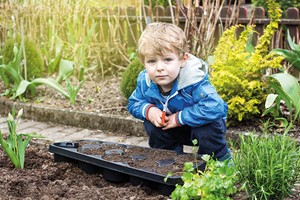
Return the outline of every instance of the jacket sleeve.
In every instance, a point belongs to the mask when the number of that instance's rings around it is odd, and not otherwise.
[[[226,118],[228,109],[227,104],[223,100],[217,93],[215,89],[211,84],[208,79],[205,79],[194,85],[192,92],[192,96],[195,103],[193,106],[186,107],[178,113],[177,118],[178,123],[182,125],[187,125],[193,127],[200,126],[211,122],[216,120],[220,118]]]
[[[147,102],[146,98],[144,94],[146,85],[145,80],[145,71],[142,71],[139,75],[137,81],[137,86],[136,88],[131,95],[128,100],[127,110],[135,117],[139,119],[144,120],[147,118],[147,113],[149,109],[149,108],[153,106],[154,105],[148,102]]]

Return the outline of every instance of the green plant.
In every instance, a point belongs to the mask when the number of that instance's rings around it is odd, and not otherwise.
[[[69,98],[71,105],[74,105],[75,103],[76,98],[78,93],[84,82],[84,80],[80,81],[78,85],[76,87],[72,85],[69,79],[67,79],[66,82],[66,88],[68,92],[69,96]]]
[[[22,46],[18,49],[15,48],[15,58],[6,65],[0,65],[0,69],[2,70],[0,75],[6,84],[10,84],[7,77],[8,75],[12,80],[13,84],[9,92],[8,91],[8,95],[12,94],[14,99],[15,98],[19,96],[20,96],[29,90],[30,92],[34,94],[36,90],[37,85],[42,84],[43,84],[47,85],[58,91],[68,98],[69,98],[68,94],[67,94],[59,83],[54,80],[50,78],[47,79],[43,78],[38,78],[34,79],[31,81],[24,80],[23,76],[21,74],[19,65],[20,67],[22,60],[22,50],[23,44],[20,45]],[[65,64],[60,67],[64,68]],[[64,63],[66,62],[61,62]],[[61,70],[64,71],[66,70]]]
[[[73,62],[67,60],[61,59],[60,58],[59,65],[59,73],[56,79],[50,78],[38,78],[31,81],[31,82],[24,80],[21,81],[15,95],[17,97],[21,95],[26,91],[28,87],[35,88],[39,85],[42,84],[46,85],[59,92],[68,99],[69,99],[71,104],[74,105],[75,103],[76,97],[85,80],[83,77],[84,75],[84,68],[80,68],[79,79],[80,77],[79,82],[77,86],[76,87],[71,84],[69,76],[70,77],[73,73],[74,69],[73,64]],[[66,83],[66,91],[61,84],[64,79]],[[61,58],[60,56],[57,57]]]
[[[266,135],[256,136],[252,133],[248,136],[240,136],[240,147],[233,147],[238,150],[233,154],[236,168],[237,169],[240,183],[244,183],[248,194],[253,199],[282,199],[290,194],[293,187],[296,181],[299,180],[300,174],[300,151],[296,142],[286,135]]]
[[[292,50],[282,49],[273,49],[272,51],[280,55],[284,56],[285,60],[286,60],[299,71],[300,71],[300,46],[293,42],[290,35],[289,30],[287,31],[288,35],[288,43],[291,49]]]
[[[300,0],[273,0],[273,1],[278,3],[279,4],[281,9],[284,11],[288,8],[291,7],[297,7],[299,10],[300,6]],[[251,0],[252,5],[255,6],[260,6],[264,7],[265,10],[268,11],[268,7],[266,1],[264,0]]]
[[[23,169],[24,168],[25,156],[26,149],[29,143],[32,138],[40,138],[44,137],[35,133],[27,134],[17,134],[16,131],[17,127],[17,123],[21,116],[22,116],[23,110],[22,108],[18,113],[18,114],[15,120],[14,115],[14,109],[11,115],[9,112],[8,118],[6,120],[9,132],[8,137],[7,135],[7,140],[5,140],[0,130],[0,142],[1,146],[15,167],[15,168],[19,168]]]
[[[268,0],[271,21],[265,29],[264,34],[259,38],[258,42],[253,51],[249,51],[251,44],[252,35],[254,31],[254,26],[247,26],[237,39],[236,33],[237,29],[244,27],[240,25],[231,27],[230,29],[226,30],[220,39],[218,44],[214,53],[214,62],[212,66],[211,81],[221,96],[228,104],[229,109],[228,114],[229,124],[233,124],[239,121],[252,119],[254,115],[257,116],[263,111],[263,103],[267,95],[265,94],[268,89],[266,82],[261,81],[263,74],[267,68],[276,68],[281,67],[281,62],[284,58],[278,55],[273,52],[269,53],[269,46],[272,38],[278,26],[281,14],[281,10],[279,9],[278,5],[270,0]]]
[[[286,104],[290,114],[289,121],[290,122],[288,126],[287,125],[289,123],[284,123],[286,124],[285,132],[288,132],[292,126],[296,121],[300,119],[300,86],[297,79],[293,76],[289,74],[285,73],[277,73],[279,74],[274,74],[269,76],[269,83],[271,87],[275,90],[277,94],[272,93],[268,95],[265,103],[265,107],[266,109],[263,114],[265,115],[271,113],[275,119],[276,120],[285,121],[284,119],[280,118],[280,104],[281,100],[283,100],[285,104]],[[292,111],[294,110],[295,112]]]
[[[184,171],[181,177],[183,181],[183,185],[177,184],[175,189],[172,193],[171,196],[173,200],[188,200],[192,199],[213,200],[226,200],[230,199],[229,195],[236,193],[237,189],[235,186],[235,183],[237,179],[237,175],[234,167],[229,167],[230,160],[220,161],[214,160],[211,156],[207,155],[203,155],[202,158],[206,163],[206,166],[204,172],[201,171],[196,168],[197,164],[196,151],[195,145],[197,144],[197,140],[193,140],[194,148],[193,146],[193,151],[195,155],[195,163],[191,162],[186,162],[184,165]],[[169,177],[167,176],[165,180]]]
[[[164,6],[165,7],[169,6],[169,2],[165,0],[144,0],[144,4],[147,5],[151,6],[153,9],[156,5],[160,6]],[[172,5],[175,5],[176,1],[177,0],[171,0]]]
[[[27,37],[25,37],[24,40],[25,53],[26,61],[26,72],[25,69],[24,65],[20,65],[20,73],[24,79],[29,80],[29,81],[42,76],[44,71],[44,64],[41,53],[38,48],[36,43]],[[17,37],[16,41],[12,38],[8,40],[4,43],[4,46],[2,52],[3,56],[4,64],[7,64],[14,59],[15,54],[13,50],[15,45],[20,48],[21,44],[21,37]]]
[[[136,81],[139,74],[144,68],[141,62],[140,61],[136,56],[127,67],[125,71],[123,73],[121,78],[121,82],[120,89],[122,93],[122,94],[125,98],[129,98],[129,97],[132,93],[136,87]]]

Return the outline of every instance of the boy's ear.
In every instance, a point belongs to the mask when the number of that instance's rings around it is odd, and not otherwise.
[[[182,62],[181,67],[184,67],[188,58],[188,53],[184,53],[183,57],[182,58]]]

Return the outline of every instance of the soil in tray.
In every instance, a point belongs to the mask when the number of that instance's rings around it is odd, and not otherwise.
[[[95,142],[79,141],[78,152],[90,155],[96,155],[101,157],[101,159],[114,162],[118,162],[128,166],[140,169],[146,171],[148,171],[164,175],[166,175],[170,172],[174,175],[178,175],[180,176],[183,171],[184,163],[187,162],[195,162],[195,158],[193,154],[184,154],[178,155],[176,152],[167,150],[157,149],[135,146],[125,145],[113,143],[105,143]],[[204,161],[198,158],[197,163],[198,166],[204,163]]]

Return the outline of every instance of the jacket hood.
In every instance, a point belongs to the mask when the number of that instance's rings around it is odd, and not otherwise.
[[[189,56],[185,66],[181,69],[178,78],[178,90],[179,90],[188,86],[196,83],[200,81],[205,77],[208,72],[208,65],[202,60],[198,58],[193,55],[189,54],[188,56]]]

